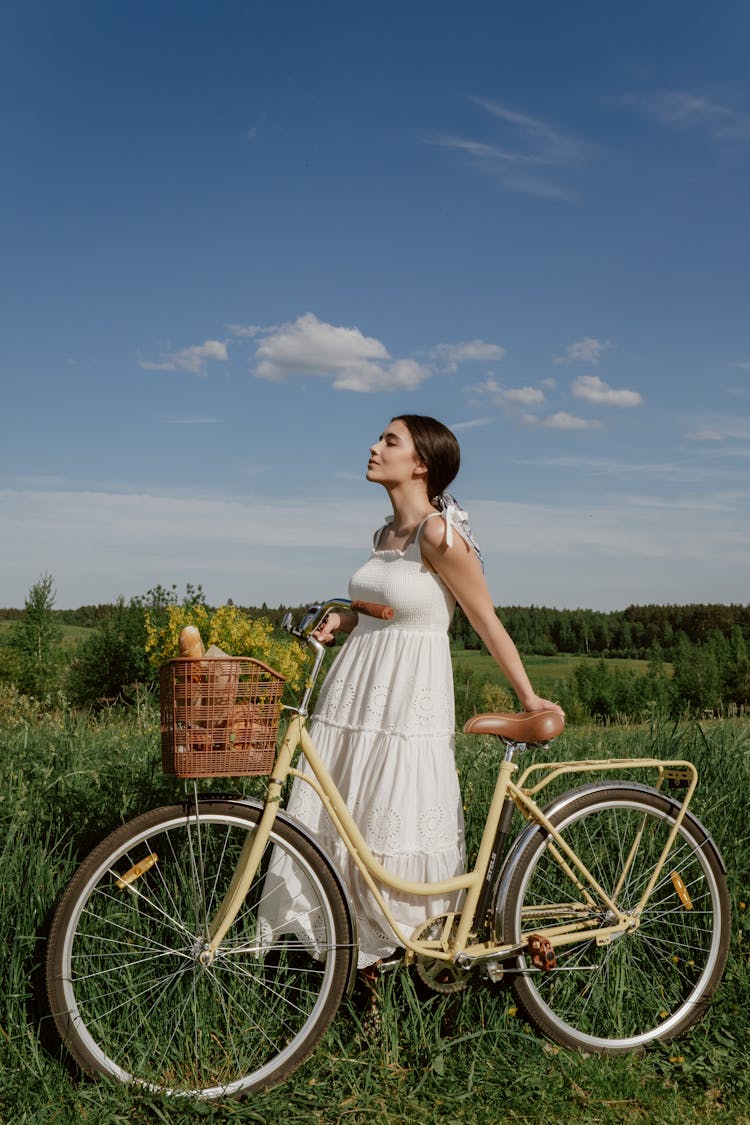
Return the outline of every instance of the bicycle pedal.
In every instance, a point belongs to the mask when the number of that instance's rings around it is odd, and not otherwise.
[[[531,934],[528,940],[527,949],[533,965],[544,972],[556,968],[557,964],[556,956],[554,948],[549,940],[537,934]]]
[[[377,971],[379,975],[401,967],[405,964],[405,960],[406,950],[398,946],[392,953],[381,960],[377,964]]]
[[[481,963],[479,971],[481,979],[494,983],[499,983],[505,977],[505,971],[501,962],[493,960]]]

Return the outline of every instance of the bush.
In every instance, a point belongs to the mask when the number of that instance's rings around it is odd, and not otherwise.
[[[178,644],[180,631],[187,625],[197,626],[205,645],[215,645],[231,656],[249,656],[268,664],[285,677],[289,686],[295,688],[301,685],[309,654],[295,641],[286,635],[278,635],[269,621],[264,618],[251,619],[236,606],[224,605],[212,612],[204,604],[185,606],[170,605],[163,614],[146,613],[146,650],[152,671],[156,673],[164,662],[179,655]]]
[[[127,606],[121,597],[110,616],[104,620],[92,635],[81,647],[71,662],[68,673],[68,690],[74,703],[83,706],[99,706],[116,701],[128,701],[135,692],[136,685],[148,685],[154,680],[145,651],[146,637],[145,612],[139,604],[132,602]]]
[[[14,683],[0,683],[0,716],[2,716],[2,728],[13,731],[38,721],[42,710],[38,700],[22,694]]]

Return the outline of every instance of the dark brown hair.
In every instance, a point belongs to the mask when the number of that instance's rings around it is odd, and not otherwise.
[[[428,495],[431,501],[445,490],[458,473],[460,465],[460,446],[453,432],[447,427],[432,417],[408,414],[395,417],[392,421],[400,421],[405,424],[412,438],[417,456],[428,469],[427,484]]]

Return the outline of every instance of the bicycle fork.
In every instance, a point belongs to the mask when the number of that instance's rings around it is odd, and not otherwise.
[[[299,740],[299,717],[290,723],[275,763],[274,774],[269,780],[262,814],[256,828],[248,834],[242,848],[229,886],[216,912],[208,922],[206,937],[198,959],[204,965],[211,965],[221,943],[236,919],[256,875],[277,816],[283,786],[291,763],[292,749]],[[199,823],[199,806],[196,801],[196,817]]]

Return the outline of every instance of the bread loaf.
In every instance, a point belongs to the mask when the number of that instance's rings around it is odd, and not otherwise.
[[[204,645],[199,631],[196,626],[186,626],[180,631],[178,642],[179,654],[181,658],[188,659],[201,659],[204,655]]]

